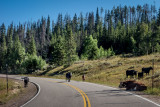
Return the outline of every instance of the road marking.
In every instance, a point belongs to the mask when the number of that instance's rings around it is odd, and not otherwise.
[[[76,88],[82,92],[83,94],[84,95],[85,95],[86,100],[87,98],[88,107],[91,107],[90,101],[87,95],[80,89],[72,85],[66,84],[68,85],[76,89]],[[65,84],[65,83],[64,82],[64,84]]]
[[[68,84],[64,83],[62,83],[73,88],[78,91],[81,95],[83,99],[84,103],[84,107],[88,107],[86,105],[86,101],[84,96],[82,92],[77,88]]]
[[[80,93],[83,99],[84,103],[84,107],[91,107],[91,104],[89,99],[85,92],[84,92],[80,89],[72,85],[65,83],[60,83],[66,85],[74,89]],[[55,83],[58,83],[58,81],[51,80],[47,80]],[[86,101],[86,99],[87,99],[87,100]]]
[[[160,107],[160,104],[158,104],[148,99],[138,95],[134,94],[130,92],[125,92],[131,94],[142,99],[154,104],[159,107]]]
[[[154,102],[146,98],[139,95],[135,94],[131,92],[123,91],[123,92],[127,93],[132,94],[132,95],[140,98],[153,104],[159,107],[160,107],[160,104]],[[119,90],[121,89],[117,88],[109,86],[100,85],[100,84],[91,83],[87,82],[90,84],[98,85],[102,87],[106,87],[118,90]],[[121,90],[121,91],[122,91],[123,90]]]
[[[38,84],[34,82],[30,82],[36,85],[38,89],[38,91],[36,95],[30,100],[21,106],[19,107],[24,107],[25,106],[36,98],[39,94],[41,89],[39,84]]]

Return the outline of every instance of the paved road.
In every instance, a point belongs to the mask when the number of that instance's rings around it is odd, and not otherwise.
[[[160,106],[148,101],[147,101],[140,97],[138,97],[130,93],[113,88],[101,85],[85,82],[79,82],[75,81],[67,82],[64,80],[58,79],[40,78],[30,77],[30,81],[32,81],[40,85],[41,90],[40,91],[39,95],[33,100],[24,106],[25,107],[156,107]],[[16,77],[19,78],[21,77]]]

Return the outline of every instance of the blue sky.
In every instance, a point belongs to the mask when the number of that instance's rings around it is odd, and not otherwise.
[[[4,0],[0,0],[0,26],[3,22],[7,27],[13,20],[13,22],[16,26],[19,22],[23,23],[29,21],[36,21],[42,17],[42,16],[47,17],[49,14],[52,20],[56,21],[58,13],[62,13],[63,15],[63,16],[67,13],[72,16],[76,13],[77,13],[78,17],[81,11],[84,15],[87,12],[92,12],[90,11],[96,12],[96,8],[98,7],[102,7],[105,9],[112,9],[113,6],[123,5],[122,6],[126,5],[135,6],[138,4],[142,5],[146,3],[151,4],[155,3],[153,2],[155,1],[156,6],[157,10],[160,6],[160,0]]]

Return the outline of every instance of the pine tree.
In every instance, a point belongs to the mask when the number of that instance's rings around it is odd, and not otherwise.
[[[60,36],[59,35],[55,43],[52,44],[53,49],[51,50],[53,50],[52,53],[52,58],[51,58],[53,63],[59,65],[63,65],[65,62],[66,54],[65,50],[64,41],[62,37]]]
[[[99,50],[97,45],[97,41],[95,38],[94,40],[91,34],[89,37],[86,37],[83,45],[81,57],[82,59],[85,58],[90,59],[88,60],[92,59],[95,59],[99,57]]]
[[[73,18],[72,25],[72,30],[75,34],[78,30],[78,24],[77,19],[77,15],[75,14]]]
[[[6,35],[5,37],[6,29],[4,24],[4,22],[0,28],[1,37],[0,38],[0,69],[4,69],[6,65],[6,55],[7,51],[6,42]]]
[[[157,25],[160,26],[160,7],[159,9],[157,19]]]
[[[50,16],[48,15],[47,21],[46,34],[46,40],[48,46],[50,44],[51,36],[50,21]]]
[[[13,53],[14,55],[13,50],[13,42],[12,38],[13,32],[13,26],[12,25],[8,28],[7,35],[7,62],[9,67],[12,68],[13,68],[14,64],[13,58],[14,60],[13,56],[14,58]]]
[[[95,25],[95,32],[98,32],[99,31],[99,27],[100,21],[99,10],[97,6],[96,16]]]
[[[66,36],[66,57],[67,57],[66,61],[67,65],[71,65],[77,58],[76,53],[76,46],[75,41],[73,36],[72,31],[69,25],[67,25],[66,28],[67,31]]]
[[[22,46],[19,39],[19,37],[17,34],[14,44],[13,48],[13,52],[14,56],[13,54],[14,64],[13,69],[13,73],[20,73],[16,71],[19,71],[16,69],[21,68],[23,62],[25,58],[25,50]]]
[[[35,42],[33,35],[31,37],[31,41],[30,41],[28,49],[28,53],[32,55],[36,55],[37,54]]]

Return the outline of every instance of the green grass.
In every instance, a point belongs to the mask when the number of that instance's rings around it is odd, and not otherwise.
[[[149,88],[145,91],[143,91],[147,94],[156,95],[160,96],[160,88],[155,88],[151,89],[153,88]]]

